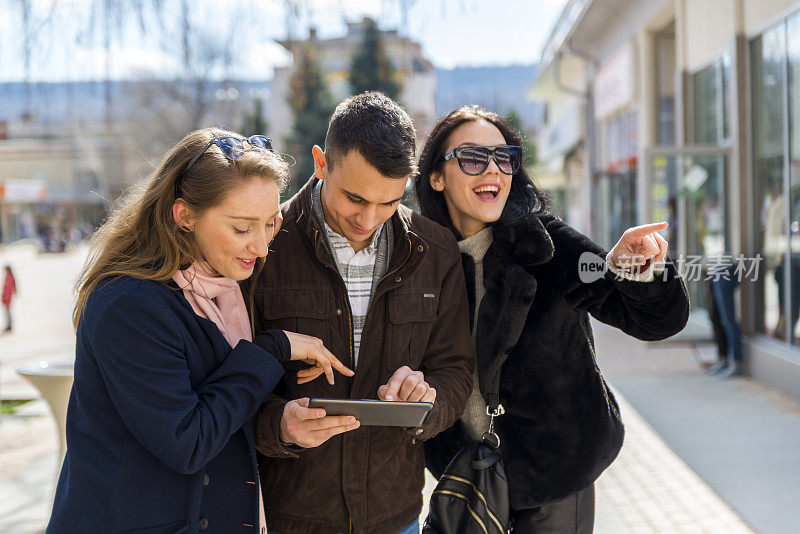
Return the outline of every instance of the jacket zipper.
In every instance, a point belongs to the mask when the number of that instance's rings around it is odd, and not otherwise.
[[[344,301],[346,308],[349,333],[349,352],[348,367],[355,371],[354,340],[352,312],[347,291],[345,285],[344,297]],[[315,249],[319,242],[319,231],[315,227],[314,231]],[[323,262],[323,263],[328,269],[335,270],[329,263]],[[336,271],[338,275],[341,280],[341,274]],[[344,281],[342,279],[342,285],[344,285]]]
[[[352,309],[349,302],[349,297],[345,290],[345,298],[346,306],[348,314],[349,340],[350,340],[349,347],[349,355],[350,369],[355,371],[356,364],[354,354],[354,331],[352,313]]]
[[[352,315],[352,311],[345,285],[345,296],[344,300],[348,315],[347,314],[350,341],[349,346],[349,367],[355,371],[354,342],[353,322]],[[406,238],[409,245],[409,252],[406,258],[393,270],[382,277],[375,289],[387,278],[401,269],[407,262],[411,255],[411,250],[412,244],[410,238]],[[348,533],[352,534],[353,530],[352,517],[348,514]],[[319,231],[314,228],[315,236],[315,247],[319,239]],[[333,269],[330,264],[322,262],[329,269]],[[374,302],[374,294],[372,299]],[[369,317],[369,309],[367,315]]]

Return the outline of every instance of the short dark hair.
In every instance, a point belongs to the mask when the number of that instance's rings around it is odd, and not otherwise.
[[[353,150],[357,150],[366,161],[383,175],[391,178],[404,179],[415,173],[416,136],[412,120],[403,108],[392,99],[379,92],[372,91],[359,94],[348,98],[338,105],[330,120],[325,141],[326,164],[332,169],[338,160],[345,157]]]
[[[448,138],[457,127],[468,122],[485,120],[498,128],[508,145],[522,146],[521,134],[502,117],[496,113],[488,111],[478,106],[463,106],[451,112],[436,123],[427,139],[420,156],[419,169],[414,180],[414,187],[420,206],[420,210],[423,215],[448,228],[457,236],[461,237],[450,219],[443,193],[432,188],[430,178],[432,173],[441,171],[444,163],[443,158]],[[548,209],[548,196],[538,189],[529,176],[523,164],[512,176],[511,188],[506,205],[497,223],[512,225],[519,223],[532,212],[542,212]]]

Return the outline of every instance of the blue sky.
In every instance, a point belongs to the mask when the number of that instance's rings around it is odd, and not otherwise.
[[[567,0],[507,0],[491,2],[484,0],[304,0],[299,16],[294,19],[294,37],[305,38],[311,25],[316,27],[320,38],[334,37],[345,33],[345,21],[359,20],[365,15],[375,17],[383,29],[397,29],[421,43],[425,55],[438,67],[501,65],[538,62],[543,43]],[[286,14],[282,0],[192,0],[191,24],[216,44],[226,40],[234,44],[235,59],[227,69],[216,69],[213,76],[260,79],[271,77],[273,66],[289,64],[290,56],[273,41],[287,36]],[[92,0],[57,0],[54,16],[47,18],[53,0],[33,0],[33,21],[45,21],[34,35],[29,74],[33,81],[90,80],[105,78],[106,65],[100,25],[88,21],[102,17],[102,12],[92,12]],[[167,0],[159,22],[153,16],[142,20],[130,16],[113,32],[110,76],[115,79],[137,77],[172,77],[180,72],[181,62],[177,0]],[[17,2],[0,1],[0,82],[22,80],[24,76],[23,39]],[[404,18],[399,7],[403,3],[409,7]]]

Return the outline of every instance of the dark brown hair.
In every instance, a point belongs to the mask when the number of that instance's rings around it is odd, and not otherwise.
[[[473,121],[485,120],[497,127],[508,145],[522,146],[522,138],[515,128],[499,115],[476,106],[463,106],[451,112],[436,123],[427,139],[419,160],[419,169],[414,180],[414,187],[420,206],[421,213],[432,220],[449,228],[456,236],[461,237],[453,225],[449,215],[443,193],[432,188],[430,181],[431,173],[441,172],[444,163],[443,157],[447,147],[447,140],[454,130],[462,124]],[[527,173],[523,162],[518,171],[513,174],[509,196],[500,218],[495,224],[513,225],[519,223],[532,212],[538,212],[547,210],[547,196],[537,188]]]
[[[337,161],[345,157],[353,150],[357,150],[366,161],[383,175],[390,178],[405,179],[415,172],[416,136],[412,120],[403,108],[393,100],[379,92],[372,91],[363,93],[350,97],[338,105],[330,121],[325,142],[326,163],[332,170]]]

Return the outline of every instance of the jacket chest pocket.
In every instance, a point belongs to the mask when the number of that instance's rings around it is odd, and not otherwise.
[[[265,329],[275,328],[308,335],[319,338],[328,346],[333,341],[331,337],[332,331],[331,319],[333,312],[333,291],[327,287],[317,289],[270,289],[261,291],[258,296],[260,299],[259,306],[262,316],[261,323]]]
[[[390,293],[388,297],[389,320],[391,325],[390,332],[388,337],[387,358],[389,377],[399,367],[407,365],[414,370],[418,370],[425,353],[432,327],[435,320],[439,297],[439,290],[401,290]]]

